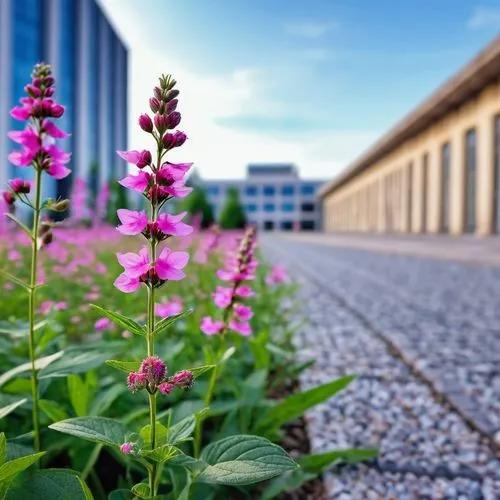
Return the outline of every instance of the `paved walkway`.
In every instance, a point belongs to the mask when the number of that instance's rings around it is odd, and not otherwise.
[[[456,237],[441,235],[389,235],[369,234],[371,235],[349,233],[341,234],[317,233],[307,233],[283,233],[279,235],[297,242],[324,245],[339,248],[349,248],[417,257],[460,262],[500,267],[500,237],[496,236],[482,238],[468,235]]]
[[[376,446],[380,448],[379,458],[367,464],[338,468],[327,475],[330,498],[344,500],[441,500],[500,500],[500,468],[498,444],[500,435],[500,269],[454,262],[419,258],[355,248],[344,243],[336,247],[318,235],[296,236],[262,235],[262,246],[267,257],[285,265],[302,286],[301,298],[302,313],[310,322],[296,340],[303,359],[315,359],[317,364],[302,377],[302,385],[307,388],[348,373],[356,373],[359,377],[346,391],[309,413],[309,430],[314,451],[319,452],[337,448]]]

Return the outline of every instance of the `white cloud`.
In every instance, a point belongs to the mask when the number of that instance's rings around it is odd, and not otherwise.
[[[286,25],[285,24],[285,28],[290,34],[307,38],[319,38],[325,34],[333,28],[337,26],[336,23],[330,22],[300,21],[302,22],[290,23]]]
[[[250,114],[254,116],[279,117],[289,112],[285,104],[271,101],[262,97],[263,85],[268,85],[259,68],[238,68],[227,74],[202,74],[173,57],[169,51],[162,52],[153,50],[148,42],[146,28],[137,23],[134,5],[125,3],[120,0],[101,0],[102,4],[108,9],[119,31],[124,37],[130,49],[129,147],[133,149],[152,148],[150,137],[137,127],[137,117],[148,110],[148,101],[160,73],[172,73],[177,81],[180,92],[179,109],[183,117],[180,128],[186,132],[189,139],[183,147],[173,151],[170,157],[172,161],[193,161],[203,178],[238,178],[244,176],[246,164],[256,162],[294,162],[304,176],[329,179],[355,157],[377,137],[374,133],[319,133],[308,135],[299,140],[278,138],[268,133],[227,128],[217,124],[218,119]]]
[[[492,27],[496,28],[500,28],[500,7],[489,7],[477,6],[474,10],[471,16],[468,21],[468,27],[472,29],[479,29]]]

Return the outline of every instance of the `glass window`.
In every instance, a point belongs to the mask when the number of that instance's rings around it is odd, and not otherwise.
[[[441,209],[441,228],[442,232],[449,232],[449,214],[450,192],[450,162],[451,160],[450,143],[445,143],[442,148],[441,160],[442,178]]]
[[[475,232],[476,226],[476,131],[473,128],[466,133],[465,144],[466,149],[465,156],[466,165],[465,180],[465,196],[466,200],[465,207],[465,230],[470,233]]]
[[[286,203],[282,204],[282,211],[285,212],[293,212],[295,209],[295,205],[292,203]]]
[[[263,194],[266,196],[273,196],[276,194],[276,190],[275,186],[267,185],[263,187]]]
[[[246,211],[249,212],[256,212],[257,210],[257,205],[255,204],[247,204],[246,207]]]
[[[272,203],[268,203],[264,204],[264,211],[267,212],[274,212],[275,210],[275,205]]]
[[[293,230],[293,221],[282,221],[280,225],[281,229],[285,231],[289,231]]]
[[[315,228],[315,221],[306,220],[302,220],[300,224],[300,228],[303,230],[314,230]]]
[[[251,185],[249,185],[245,187],[245,194],[248,196],[255,196],[259,193],[258,192],[257,186]]]
[[[295,186],[293,185],[283,185],[282,188],[281,192],[283,196],[293,196],[295,193]]]
[[[301,191],[302,195],[314,195],[315,191],[315,186],[311,184],[303,184],[301,187]]]
[[[310,202],[305,202],[301,204],[301,211],[304,212],[313,212],[315,209],[315,204]]]

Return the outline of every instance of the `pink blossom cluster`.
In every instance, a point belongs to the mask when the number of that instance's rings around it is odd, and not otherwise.
[[[206,335],[213,335],[233,331],[245,336],[251,335],[252,331],[250,323],[253,313],[252,308],[241,301],[254,295],[253,289],[243,282],[253,280],[258,263],[254,255],[256,243],[255,237],[256,233],[254,228],[249,228],[242,239],[236,254],[229,256],[226,260],[224,268],[217,271],[217,276],[230,286],[217,286],[213,299],[216,307],[223,311],[222,319],[217,320],[208,315],[203,318],[200,327]]]
[[[152,253],[144,246],[138,254],[132,252],[116,254],[119,262],[125,271],[115,280],[115,286],[124,293],[135,292],[143,283],[150,288],[157,288],[168,280],[177,281],[186,277],[182,270],[187,264],[189,257],[188,253],[183,251],[174,251],[166,246],[156,256],[156,245],[172,236],[188,236],[192,231],[192,227],[182,222],[185,213],[178,214],[158,213],[167,200],[186,197],[193,189],[184,185],[184,177],[193,163],[172,163],[163,159],[167,152],[184,144],[187,138],[183,132],[173,129],[180,123],[181,115],[176,111],[179,91],[174,89],[176,82],[169,76],[160,78],[160,86],[154,88],[154,95],[149,101],[150,108],[154,115],[152,119],[147,113],[139,116],[139,127],[154,138],[157,145],[156,162],[149,150],[117,151],[121,157],[138,168],[138,173],[127,176],[120,182],[124,187],[140,192],[149,202],[152,208],[149,215],[144,211],[135,211],[123,209],[117,211],[121,224],[117,229],[124,235],[142,235],[151,243]]]
[[[272,286],[280,284],[285,282],[288,278],[287,274],[284,267],[280,265],[276,264],[271,269],[265,280],[267,284]]]
[[[174,389],[179,388],[187,390],[191,388],[194,381],[194,377],[192,372],[188,370],[183,370],[176,373],[171,377],[167,379],[167,369],[166,365],[161,359],[156,356],[148,356],[141,364],[139,371],[129,373],[127,380],[128,387],[132,392],[136,392],[145,389],[151,394],[159,392],[165,395],[170,394]]]

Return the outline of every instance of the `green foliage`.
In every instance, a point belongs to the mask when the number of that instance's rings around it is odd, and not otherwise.
[[[115,226],[119,224],[119,220],[116,213],[118,209],[129,209],[129,194],[126,188],[125,188],[118,183],[118,180],[113,180],[109,183],[110,189],[110,198],[108,202],[108,207],[106,220],[111,224]]]
[[[246,218],[244,209],[240,201],[238,189],[234,188],[227,189],[226,198],[220,214],[219,221],[221,228],[226,229],[240,229],[245,227],[246,223]]]
[[[212,206],[209,202],[206,191],[202,185],[198,184],[194,184],[192,193],[187,197],[179,201],[177,207],[178,211],[186,211],[191,216],[201,216],[201,226],[204,230],[209,227],[214,223],[215,219]]]

